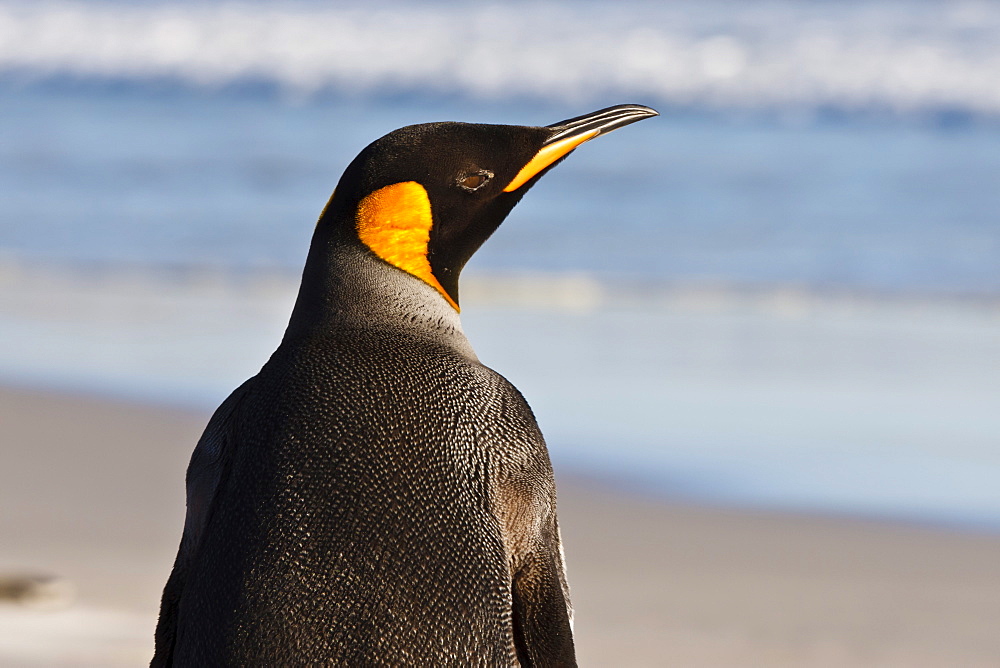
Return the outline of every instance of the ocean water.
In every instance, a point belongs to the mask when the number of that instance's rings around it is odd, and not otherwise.
[[[992,2],[759,2],[431,4],[220,3],[0,2],[0,379],[211,408],[263,363],[281,336],[315,219],[348,161],[371,140],[401,125],[442,119],[543,125],[622,101],[650,104],[663,114],[583,146],[535,187],[468,267],[463,285],[463,322],[481,358],[517,384],[533,405],[560,469],[608,477],[658,494],[716,502],[890,517],[1000,528],[1000,115],[1000,4]]]

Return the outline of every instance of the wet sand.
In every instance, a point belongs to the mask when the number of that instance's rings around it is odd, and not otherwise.
[[[576,611],[576,635],[581,666],[1000,666],[1000,536],[883,523],[670,504],[623,493],[600,482],[560,476],[560,514]],[[37,574],[63,577],[77,590],[71,605],[44,609],[0,602],[0,666],[140,666],[149,656],[159,593],[174,556],[183,516],[183,474],[190,451],[208,416],[202,413],[60,394],[0,389],[0,574]]]

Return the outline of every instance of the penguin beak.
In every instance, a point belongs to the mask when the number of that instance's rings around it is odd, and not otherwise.
[[[504,192],[511,192],[519,188],[581,144],[600,135],[643,119],[659,115],[654,109],[640,105],[618,105],[546,126],[552,133],[546,140],[539,151],[519,172],[511,182],[504,188]]]

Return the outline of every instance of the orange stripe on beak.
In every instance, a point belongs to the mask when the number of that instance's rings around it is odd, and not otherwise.
[[[573,135],[545,146],[525,165],[508,185],[504,188],[504,192],[511,192],[521,187],[538,174],[581,144],[600,134],[600,129],[594,129],[581,134]]]

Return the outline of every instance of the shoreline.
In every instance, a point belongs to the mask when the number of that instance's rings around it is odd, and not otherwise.
[[[862,665],[989,666],[1000,660],[1000,536],[867,520],[707,506],[630,494],[607,482],[558,472],[561,522],[576,615],[576,636],[581,665],[816,666]],[[31,666],[132,666],[149,658],[159,593],[175,554],[183,513],[183,471],[209,414],[92,397],[0,388],[0,415],[6,444],[0,479],[0,573],[26,572],[67,578],[77,590],[75,603],[52,612],[0,603],[0,662]]]

